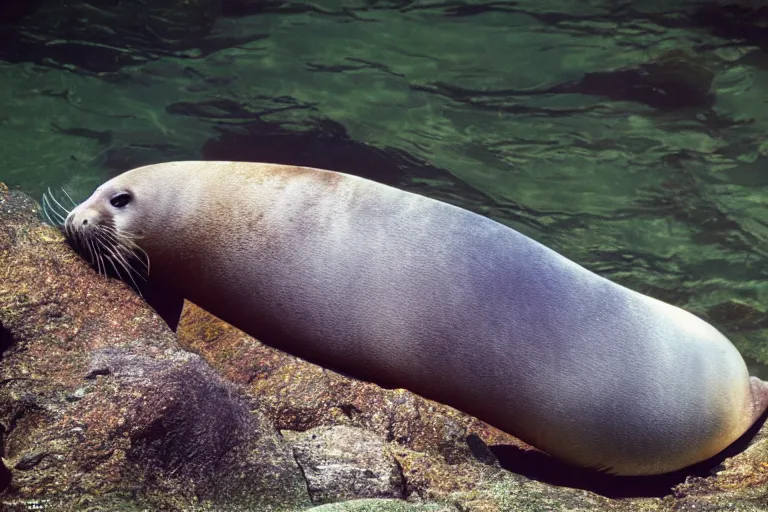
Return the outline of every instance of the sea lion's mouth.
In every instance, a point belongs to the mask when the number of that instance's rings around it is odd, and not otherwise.
[[[146,280],[149,274],[149,258],[145,251],[136,243],[137,236],[118,229],[112,216],[91,212],[85,212],[64,192],[74,207],[68,209],[57,200],[49,188],[42,198],[43,213],[48,222],[62,231],[69,245],[101,275],[119,278],[138,289],[138,285],[135,279]]]

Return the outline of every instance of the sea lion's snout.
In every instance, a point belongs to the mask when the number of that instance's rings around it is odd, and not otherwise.
[[[86,207],[82,204],[73,209],[67,216],[63,224],[65,235],[71,246],[80,254],[84,256],[91,264],[95,263],[95,256],[91,248],[94,240],[97,236],[96,231],[99,225],[98,213]]]
[[[86,243],[96,235],[96,231],[105,226],[110,226],[111,222],[108,215],[105,215],[97,209],[84,203],[72,210],[67,216],[63,224],[64,231],[68,239],[80,248],[81,245]]]
[[[89,226],[92,227],[97,224],[97,214],[90,210],[84,210],[77,206],[67,217],[64,224],[65,229],[88,229]]]

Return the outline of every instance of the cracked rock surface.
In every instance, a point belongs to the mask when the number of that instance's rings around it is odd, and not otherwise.
[[[405,492],[402,474],[398,463],[383,441],[377,435],[363,429],[343,426],[320,427],[288,437],[297,461],[302,468],[312,500],[316,503],[326,503],[353,498],[402,498]]]

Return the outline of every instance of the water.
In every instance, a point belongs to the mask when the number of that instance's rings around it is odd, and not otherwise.
[[[193,0],[182,9],[174,1],[118,3],[43,0],[0,10],[0,180],[38,197],[47,186],[62,186],[81,199],[108,177],[138,165],[174,159],[241,159],[310,165],[354,173],[464,206],[516,228],[604,276],[702,315],[723,330],[754,361],[768,362],[767,204],[768,43],[759,14],[731,6],[716,8],[709,2],[523,1],[453,2],[392,0],[295,2]]]

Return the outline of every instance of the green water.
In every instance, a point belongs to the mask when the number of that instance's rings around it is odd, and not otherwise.
[[[737,9],[711,13],[711,2],[519,1],[482,2],[340,1],[311,3],[196,0],[182,3],[166,0],[127,10],[123,2],[43,2],[35,9],[0,20],[0,180],[38,197],[47,186],[64,187],[80,199],[108,177],[141,164],[180,159],[249,159],[303,164],[356,173],[451,202],[495,218],[529,235],[604,276],[702,315],[723,330],[750,359],[768,362],[766,258],[768,254],[768,137],[768,38],[759,30],[764,18]]]

